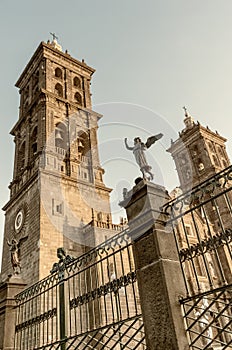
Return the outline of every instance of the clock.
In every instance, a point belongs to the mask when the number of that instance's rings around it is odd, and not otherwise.
[[[14,226],[16,234],[17,232],[18,234],[21,230],[23,226],[24,222],[24,213],[23,209],[20,209],[17,214],[15,218]]]

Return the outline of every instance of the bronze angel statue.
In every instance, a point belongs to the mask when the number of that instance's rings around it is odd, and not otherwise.
[[[27,240],[28,236],[24,236],[26,237],[22,237],[18,242],[15,238],[12,238],[11,242],[7,241],[7,243],[10,248],[9,248],[11,255],[11,262],[13,269],[14,274],[18,274],[21,272],[20,253],[20,246],[23,242]]]
[[[142,173],[144,179],[152,180],[153,178],[153,173],[151,172],[152,168],[151,167],[147,162],[146,157],[144,151],[147,149],[164,135],[160,132],[159,134],[152,136],[147,139],[146,143],[143,143],[139,137],[134,138],[134,145],[133,147],[129,147],[127,142],[127,138],[125,138],[125,145],[127,149],[133,151],[134,156],[136,161],[139,166]],[[149,173],[149,176],[145,175]]]

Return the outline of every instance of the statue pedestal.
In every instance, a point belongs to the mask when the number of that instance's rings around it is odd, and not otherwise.
[[[133,249],[138,281],[138,286],[146,336],[147,349],[152,350],[182,350],[189,349],[186,333],[184,327],[184,320],[181,313],[181,309],[178,298],[185,295],[185,289],[173,232],[166,224],[168,217],[162,212],[161,207],[170,199],[168,194],[164,187],[142,180],[129,192],[124,200],[119,204],[126,209],[131,237],[133,241]]]
[[[16,303],[15,300],[15,296],[23,290],[25,289],[26,285],[22,279],[20,275],[15,275],[8,277],[8,279],[0,284],[0,350],[9,350],[14,349],[15,325],[16,310],[15,307]]]

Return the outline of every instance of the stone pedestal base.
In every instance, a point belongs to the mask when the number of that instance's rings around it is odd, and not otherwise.
[[[15,307],[16,303],[15,302],[15,296],[19,293],[24,289],[26,285],[20,276],[11,276],[4,282],[0,283],[0,350],[14,350],[15,323],[16,311]]]
[[[169,199],[168,194],[164,187],[148,182],[143,180],[129,192],[127,198],[121,203],[125,208],[127,212],[131,237],[134,242],[133,247],[136,268],[137,272],[141,306],[143,316],[146,335],[147,349],[152,350],[185,350],[189,349],[186,333],[184,327],[184,323],[179,302],[179,298],[184,295],[185,291],[184,283],[173,233],[171,229],[167,227],[166,223],[168,218],[162,211],[162,207]]]

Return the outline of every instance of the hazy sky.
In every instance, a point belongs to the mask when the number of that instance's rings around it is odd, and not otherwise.
[[[12,179],[14,144],[9,132],[18,119],[19,96],[14,84],[40,42],[50,39],[49,31],[58,34],[60,44],[73,56],[79,59],[84,58],[87,63],[96,69],[92,83],[94,109],[104,114],[99,131],[99,140],[102,162],[106,170],[105,183],[117,190],[112,193],[113,211],[117,216],[120,196],[122,187],[133,187],[133,181],[139,174],[131,153],[124,148],[123,138],[128,136],[129,142],[136,136],[146,137],[161,132],[166,136],[148,152],[148,158],[155,172],[155,181],[164,185],[169,189],[178,185],[175,168],[170,155],[165,151],[170,144],[170,138],[177,138],[178,133],[183,127],[183,112],[182,108],[185,104],[193,117],[228,138],[228,151],[231,156],[231,147],[230,134],[232,107],[231,90],[232,80],[232,20],[232,2],[224,0],[142,0],[123,0],[112,1],[108,0],[26,1],[0,1],[1,62],[0,69],[1,122],[0,139],[1,152],[0,201],[2,207],[9,199],[8,185]],[[4,215],[0,215],[0,237],[3,233]]]

